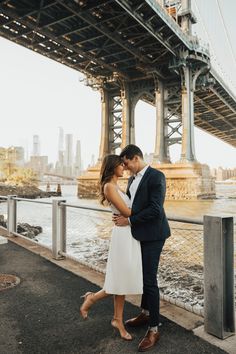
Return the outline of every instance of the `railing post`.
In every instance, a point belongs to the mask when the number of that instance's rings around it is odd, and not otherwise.
[[[52,255],[54,259],[61,259],[65,258],[59,253],[61,252],[65,252],[66,250],[66,206],[60,204],[66,202],[66,200],[62,200],[56,199],[52,201]]]
[[[64,205],[59,205],[60,224],[60,251],[65,252],[66,252],[66,206]]]
[[[13,233],[17,231],[17,200],[15,199],[16,195],[8,195],[7,202],[7,226],[8,236],[13,236]]]
[[[204,323],[205,331],[221,339],[227,338],[235,333],[235,320],[234,297],[234,246],[233,217],[204,216]]]

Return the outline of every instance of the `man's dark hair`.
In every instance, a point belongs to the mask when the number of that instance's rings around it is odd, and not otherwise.
[[[143,159],[143,154],[140,148],[137,146],[133,144],[129,144],[121,151],[120,156],[122,158],[124,157],[131,160],[132,159],[133,159],[135,155],[137,155]]]

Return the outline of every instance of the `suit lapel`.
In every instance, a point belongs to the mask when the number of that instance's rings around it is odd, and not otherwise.
[[[133,204],[135,200],[140,188],[141,188],[142,184],[144,183],[151,171],[150,165],[145,172],[139,184],[134,197]]]
[[[127,194],[129,198],[131,198],[130,191],[129,190],[130,186],[132,183],[134,179],[134,176],[131,176],[128,181],[127,189],[126,190],[126,194]]]

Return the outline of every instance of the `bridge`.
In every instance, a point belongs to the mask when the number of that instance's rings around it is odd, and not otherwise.
[[[76,0],[2,0],[0,4],[0,35],[14,42],[81,72],[85,75],[85,84],[101,91],[101,100],[102,122],[99,162],[106,153],[115,152],[117,148],[122,147],[130,143],[135,143],[135,124],[134,113],[137,102],[141,99],[156,107],[156,132],[154,162],[159,164],[170,163],[169,147],[174,144],[181,144],[181,163],[196,163],[193,129],[194,125],[236,147],[236,97],[227,85],[211,67],[209,49],[200,45],[197,37],[192,35],[192,26],[197,20],[191,8],[191,0],[172,1],[171,14],[165,0],[104,0],[98,1]]]
[[[56,177],[62,180],[75,181],[76,181],[76,176],[69,176],[61,174],[52,173],[48,172],[44,172],[43,175],[43,176]]]

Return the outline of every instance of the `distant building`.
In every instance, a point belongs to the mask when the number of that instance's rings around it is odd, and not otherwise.
[[[81,175],[82,171],[82,167],[81,152],[81,145],[80,140],[77,140],[76,145],[75,161],[74,168],[74,175],[77,176]]]
[[[64,141],[64,132],[62,127],[59,127],[59,132],[58,147],[58,152],[59,152],[64,150],[64,143],[63,145]]]
[[[152,153],[148,153],[150,154],[145,153],[144,156],[144,160],[146,163],[151,165],[153,161],[153,158],[154,154]]]
[[[64,162],[64,174],[70,176],[72,175],[73,156],[73,135],[71,134],[66,134],[65,137],[65,145]]]
[[[95,166],[95,155],[93,154],[92,153],[90,165],[88,166],[92,167]]]
[[[36,172],[41,179],[43,175],[46,172],[48,172],[48,156],[44,155],[40,155],[40,140],[38,135],[34,135],[33,138],[33,151],[29,161],[25,166],[26,167],[30,168]]]
[[[220,168],[216,168],[212,169],[212,174],[214,178],[215,176],[216,181],[222,181],[227,180],[232,178],[236,178],[236,168],[230,169],[231,168],[226,169],[219,167]]]
[[[59,174],[63,174],[64,166],[64,132],[62,127],[59,127],[58,147],[58,159],[56,163],[55,170],[55,172]]]
[[[33,151],[32,156],[40,156],[40,144],[39,137],[38,135],[34,135],[33,138]]]
[[[40,175],[41,175],[45,172],[48,172],[48,156],[30,156],[30,160],[28,164],[28,167],[31,168]]]
[[[82,172],[81,144],[79,139],[76,141],[75,154],[73,152],[74,147],[73,140],[73,134],[64,134],[62,127],[59,127],[58,150],[58,159],[55,166],[55,170],[56,174],[61,175],[73,177],[74,176],[79,176]],[[64,144],[62,143],[64,138]]]
[[[0,163],[3,162],[9,161],[19,166],[23,166],[24,164],[24,148],[19,146],[12,146],[7,148],[1,147],[0,148]]]

